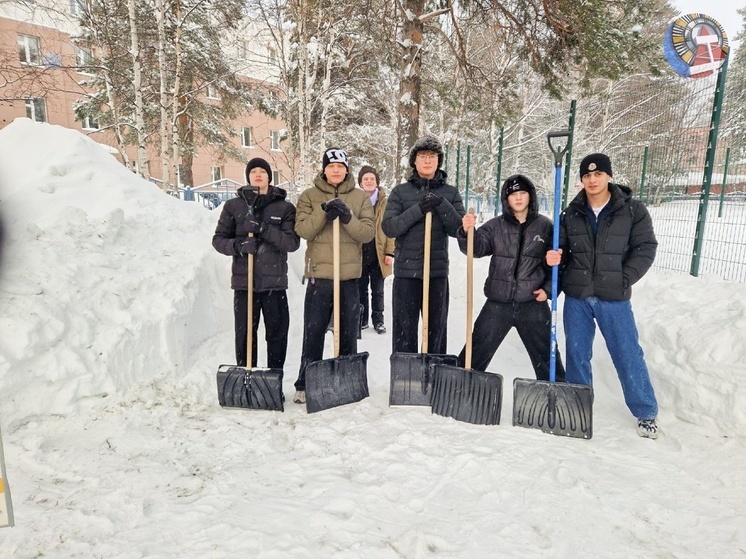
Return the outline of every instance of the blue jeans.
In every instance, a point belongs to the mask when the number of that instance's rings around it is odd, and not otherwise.
[[[592,385],[591,357],[596,321],[603,336],[620,380],[626,404],[634,416],[640,419],[653,419],[657,417],[658,406],[639,339],[630,301],[604,301],[594,297],[579,299],[566,296],[564,306],[564,326],[566,338],[566,380],[570,383],[586,385]]]

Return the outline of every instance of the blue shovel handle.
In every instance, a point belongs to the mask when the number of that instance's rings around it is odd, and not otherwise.
[[[567,151],[571,134],[569,131],[554,131],[547,134],[548,143],[554,157],[555,175],[552,248],[556,251],[559,247],[559,231],[561,188],[562,160]],[[559,265],[554,265],[552,269],[551,302],[551,328],[549,381],[554,383],[556,379],[557,318],[558,272]],[[555,146],[552,141],[559,138],[563,138],[567,140],[563,145]]]

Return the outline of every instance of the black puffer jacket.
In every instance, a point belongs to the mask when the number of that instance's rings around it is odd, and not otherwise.
[[[501,192],[502,208],[502,215],[491,219],[475,231],[474,240],[474,258],[492,255],[488,275],[485,281],[484,293],[488,300],[502,303],[527,302],[537,299],[533,292],[541,287],[551,298],[551,268],[545,265],[546,252],[551,248],[553,228],[551,220],[539,214],[536,190],[531,190],[529,209],[526,221],[522,224],[516,219],[508,204],[507,180]],[[459,248],[466,254],[467,244],[465,231],[461,228],[458,234]]]
[[[563,250],[561,273],[561,286],[566,295],[582,299],[594,296],[607,301],[627,300],[631,298],[631,288],[651,267],[655,258],[657,245],[651,217],[643,203],[631,198],[631,191],[628,187],[609,183],[611,198],[599,217],[598,232],[594,234],[585,191],[581,191],[561,214],[560,229],[560,246]]]
[[[445,172],[439,170],[433,179],[423,179],[415,171],[407,182],[397,185],[391,192],[381,225],[385,235],[396,239],[394,270],[395,277],[422,279],[424,260],[424,240],[425,218],[418,204],[429,191],[445,200],[433,211],[431,245],[431,264],[430,277],[435,278],[448,277],[448,236],[455,237],[461,225],[461,219],[465,212],[460,194],[455,187],[447,184]]]
[[[287,253],[299,249],[300,239],[294,230],[295,222],[295,207],[286,200],[286,191],[278,187],[270,186],[267,194],[257,196],[253,209],[254,214],[262,224],[261,243],[254,257],[254,292],[288,289]],[[214,248],[219,252],[233,257],[232,267],[231,288],[235,290],[247,290],[248,282],[248,260],[246,256],[239,255],[235,246],[236,239],[244,239],[248,237],[247,221],[252,208],[246,198],[251,198],[243,187],[238,189],[237,196],[224,204],[212,242]]]

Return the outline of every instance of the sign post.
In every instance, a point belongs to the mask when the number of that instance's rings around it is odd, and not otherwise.
[[[2,435],[0,432],[0,527],[10,527],[14,526],[13,514],[11,497],[8,485],[3,450]]]

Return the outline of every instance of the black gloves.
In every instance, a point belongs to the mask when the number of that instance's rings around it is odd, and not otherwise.
[[[443,198],[430,192],[429,191],[419,203],[420,208],[423,213],[432,212],[443,202]]]
[[[329,222],[333,221],[338,216],[343,224],[347,224],[350,222],[352,215],[350,208],[339,198],[334,198],[322,204],[322,209],[327,213],[326,217]]]
[[[247,228],[248,232],[256,234],[260,233],[262,229],[262,223],[258,220],[256,216],[250,215],[247,221]]]
[[[234,242],[234,246],[236,251],[239,255],[244,256],[250,254],[256,254],[258,250],[261,241],[259,239],[252,237],[253,238],[241,239],[236,239]]]

